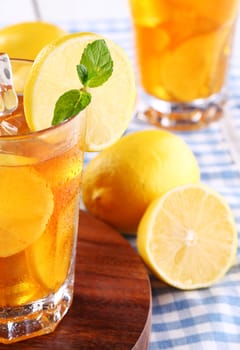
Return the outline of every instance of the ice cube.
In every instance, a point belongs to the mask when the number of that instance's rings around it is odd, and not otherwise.
[[[12,70],[10,60],[7,54],[3,53],[5,54],[0,54],[0,116],[5,116],[12,113],[17,107],[18,105],[18,100],[17,95],[15,91],[13,83]]]
[[[5,120],[1,120],[3,121],[0,124],[0,135],[16,135],[18,133],[18,129],[17,126],[14,125]]]

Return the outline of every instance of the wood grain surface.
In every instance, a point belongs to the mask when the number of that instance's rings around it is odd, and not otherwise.
[[[0,349],[32,350],[36,349],[63,350],[71,350],[75,349],[84,350],[147,350],[148,346],[151,326],[151,290],[148,275],[142,262],[127,241],[118,233],[107,225],[95,219],[87,213],[80,211],[78,251],[76,265],[76,278],[74,300],[71,309],[53,333],[10,345],[0,344]]]

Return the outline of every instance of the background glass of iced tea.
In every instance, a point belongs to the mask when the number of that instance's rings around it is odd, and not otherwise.
[[[144,98],[148,107],[141,110],[139,114],[154,124],[167,128],[178,129],[192,129],[202,127],[222,116],[226,99],[225,85],[227,74],[232,42],[238,7],[238,0],[133,0],[129,0],[135,31],[137,57],[139,65],[141,82],[145,92]]]
[[[15,83],[19,97],[19,105],[17,110],[10,115],[0,118],[0,227],[0,342],[5,343],[13,342],[53,331],[70,307],[73,294],[75,256],[79,209],[79,192],[83,158],[83,148],[85,127],[80,115],[58,126],[30,134],[24,119],[22,100],[22,88],[32,62],[14,60],[12,64]]]

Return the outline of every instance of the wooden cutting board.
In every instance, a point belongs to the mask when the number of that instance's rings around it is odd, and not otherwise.
[[[10,348],[19,350],[23,349],[32,350],[36,349],[63,350],[138,350],[147,350],[148,346],[151,327],[151,290],[148,275],[139,257],[134,250],[122,236],[112,228],[80,210],[78,250],[76,265],[76,279],[73,305],[54,333],[42,336],[25,341],[9,345],[0,344],[0,349]]]

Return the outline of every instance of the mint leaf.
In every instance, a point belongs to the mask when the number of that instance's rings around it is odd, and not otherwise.
[[[86,86],[86,84],[88,80],[88,73],[87,69],[83,64],[79,64],[78,66],[77,64],[77,71],[79,78],[83,85],[84,86]]]
[[[62,122],[67,119],[71,118],[75,116],[89,104],[91,100],[91,96],[87,91],[83,90],[80,90],[75,89],[68,91],[59,97],[58,101],[56,103],[54,111],[54,116],[52,121],[52,125],[56,125]]]
[[[104,40],[100,39],[95,41],[88,44],[84,50],[80,62],[80,78],[84,86],[87,86],[91,88],[97,87],[101,85],[108,80],[112,73],[113,69],[113,62],[110,53],[106,44]],[[82,66],[86,67],[87,77],[82,72]]]
[[[104,40],[100,39],[101,40],[96,40],[88,44],[84,50],[79,65],[76,66],[78,76],[83,86],[81,89],[73,89],[64,93],[57,101],[55,105],[54,114],[52,122],[52,125],[56,125],[64,121],[64,120],[72,118],[85,108],[91,101],[91,94],[87,90],[88,87],[92,88],[100,86],[108,80],[113,71],[113,62],[107,46]]]

